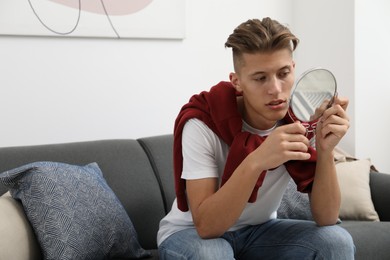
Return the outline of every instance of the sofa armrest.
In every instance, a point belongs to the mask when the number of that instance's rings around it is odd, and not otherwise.
[[[371,172],[370,175],[370,185],[372,201],[381,221],[390,221],[390,206],[389,208],[390,202],[390,174]]]
[[[0,197],[0,259],[41,259],[41,255],[40,248],[35,237],[34,233],[24,212],[22,205],[11,197],[9,193],[7,193]]]

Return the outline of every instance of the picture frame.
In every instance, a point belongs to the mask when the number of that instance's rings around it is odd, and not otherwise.
[[[115,38],[139,38],[172,39],[183,39],[185,34],[185,1],[181,0],[0,0],[0,35],[41,36],[66,37],[92,37]]]

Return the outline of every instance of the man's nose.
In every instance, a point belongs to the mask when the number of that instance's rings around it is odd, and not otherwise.
[[[282,85],[279,79],[275,76],[271,78],[269,87],[268,92],[270,94],[276,94],[281,92],[282,90]]]

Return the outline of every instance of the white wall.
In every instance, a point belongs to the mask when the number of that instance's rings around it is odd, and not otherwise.
[[[361,158],[370,158],[379,171],[390,173],[390,163],[389,154],[390,140],[388,132],[390,128],[390,104],[389,100],[390,94],[390,50],[389,46],[390,38],[389,30],[390,26],[390,2],[387,0],[374,0],[370,1],[356,0],[356,7],[355,40],[356,46],[355,50],[356,64],[356,102],[358,105],[356,108],[356,155]]]
[[[390,39],[389,29],[390,25],[390,2],[386,0],[375,0],[371,1],[357,0],[329,0],[325,1],[297,0],[293,6],[293,23],[295,31],[302,41],[296,55],[299,66],[298,70],[316,66],[322,66],[331,69],[335,74],[338,82],[339,94],[350,98],[350,104],[348,109],[351,122],[349,132],[342,142],[341,147],[358,158],[370,158],[375,167],[380,171],[390,173],[390,165],[386,150],[390,145],[390,140],[387,136],[387,131],[390,127],[390,117],[388,113],[390,106],[388,99],[390,95],[390,79],[388,75],[390,67],[390,50],[388,46]]]
[[[228,74],[232,69],[230,50],[225,50],[223,46],[227,37],[238,24],[248,19],[269,16],[289,25],[301,40],[296,56],[298,73],[314,66],[322,66],[331,69],[337,77],[340,95],[350,97],[349,113],[351,118],[351,129],[341,145],[344,149],[360,158],[370,157],[379,170],[390,173],[390,164],[386,162],[387,157],[384,149],[390,145],[390,140],[385,138],[385,129],[389,127],[389,118],[386,114],[390,105],[386,99],[389,94],[389,79],[386,75],[389,67],[388,31],[389,25],[389,4],[387,0],[374,0],[369,2],[361,0],[297,0],[293,1],[277,0],[213,0],[186,1],[186,38],[182,41],[161,40],[89,39],[23,37],[0,37],[0,146],[10,146],[116,138],[135,138],[172,132],[174,120],[180,108],[192,94],[208,88],[219,81],[228,79]]]
[[[323,67],[332,71],[336,77],[339,96],[348,97],[350,101],[348,109],[351,125],[350,130],[339,145],[350,154],[355,154],[355,117],[354,78],[354,0],[323,0],[319,1],[305,0],[295,0],[293,7],[293,23],[295,31],[301,42],[296,52],[297,66],[297,75],[311,67]]]
[[[0,146],[12,146],[116,138],[135,138],[172,132],[174,121],[180,108],[192,94],[207,89],[221,80],[228,80],[228,73],[232,70],[230,50],[225,50],[224,44],[228,36],[238,24],[250,18],[270,16],[286,23],[291,23],[291,5],[282,0],[248,0],[244,3],[238,0],[186,1],[186,37],[183,41],[161,40],[87,39],[25,37],[0,37],[0,113],[1,117],[0,136]]]

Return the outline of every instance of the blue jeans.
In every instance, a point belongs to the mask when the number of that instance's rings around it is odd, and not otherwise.
[[[295,220],[285,220],[275,219],[260,225],[246,227],[239,230],[225,233],[222,237],[213,239],[201,239],[194,228],[183,230],[172,235],[165,240],[159,247],[159,255],[162,260],[166,259],[207,260],[247,259],[251,260],[256,259],[324,259],[328,260],[333,259],[341,260],[346,259],[354,259],[355,249],[352,238],[346,230],[337,225],[320,227],[311,221]]]

